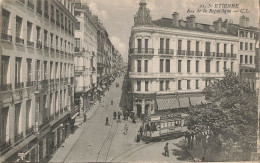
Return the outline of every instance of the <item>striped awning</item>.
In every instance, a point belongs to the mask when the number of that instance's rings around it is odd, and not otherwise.
[[[179,105],[178,99],[176,97],[172,97],[170,98],[162,98],[156,99],[158,108],[158,110],[164,110],[177,108],[181,107]]]
[[[182,108],[186,107],[190,107],[189,97],[179,97],[180,107]]]
[[[206,101],[204,96],[199,96],[197,97],[190,97],[191,106],[192,105],[201,105],[202,103],[205,104],[208,102]]]

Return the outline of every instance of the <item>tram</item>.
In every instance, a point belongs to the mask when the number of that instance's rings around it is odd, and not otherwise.
[[[159,141],[165,139],[165,140],[177,138],[183,136],[187,130],[187,118],[188,114],[184,113],[175,113],[173,114],[164,115],[158,116],[154,116],[146,117],[143,121],[143,133],[142,140],[145,142],[155,141]]]

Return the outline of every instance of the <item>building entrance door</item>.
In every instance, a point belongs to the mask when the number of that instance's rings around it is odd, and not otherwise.
[[[140,119],[141,117],[142,109],[141,105],[137,105],[137,115]]]

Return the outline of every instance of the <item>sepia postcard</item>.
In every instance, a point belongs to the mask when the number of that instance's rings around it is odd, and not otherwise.
[[[161,162],[260,162],[260,108],[258,108],[260,79],[260,33],[259,0],[59,0],[0,0],[0,29],[1,33],[0,52],[0,162],[6,163],[19,162]]]

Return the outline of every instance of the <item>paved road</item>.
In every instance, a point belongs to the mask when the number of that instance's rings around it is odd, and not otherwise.
[[[170,143],[169,147],[170,151],[173,150],[169,157],[164,157],[162,154],[165,142],[163,142],[144,144],[143,142],[137,143],[134,140],[141,123],[138,119],[136,124],[134,124],[129,121],[122,121],[119,123],[115,120],[113,120],[113,112],[116,111],[116,112],[120,111],[119,104],[122,91],[121,88],[123,80],[123,76],[115,81],[120,83],[120,87],[115,87],[115,82],[103,98],[101,104],[99,105],[92,118],[88,120],[81,126],[76,133],[68,138],[62,148],[58,150],[50,162],[100,162],[115,161],[113,162],[124,161],[186,161],[190,160],[190,157],[186,151],[177,145],[183,138],[171,141],[167,141]],[[127,124],[129,129],[127,135],[123,134],[125,124]],[[109,118],[110,126],[105,126],[105,119],[108,115]],[[111,105],[111,98],[114,102],[114,105]]]

